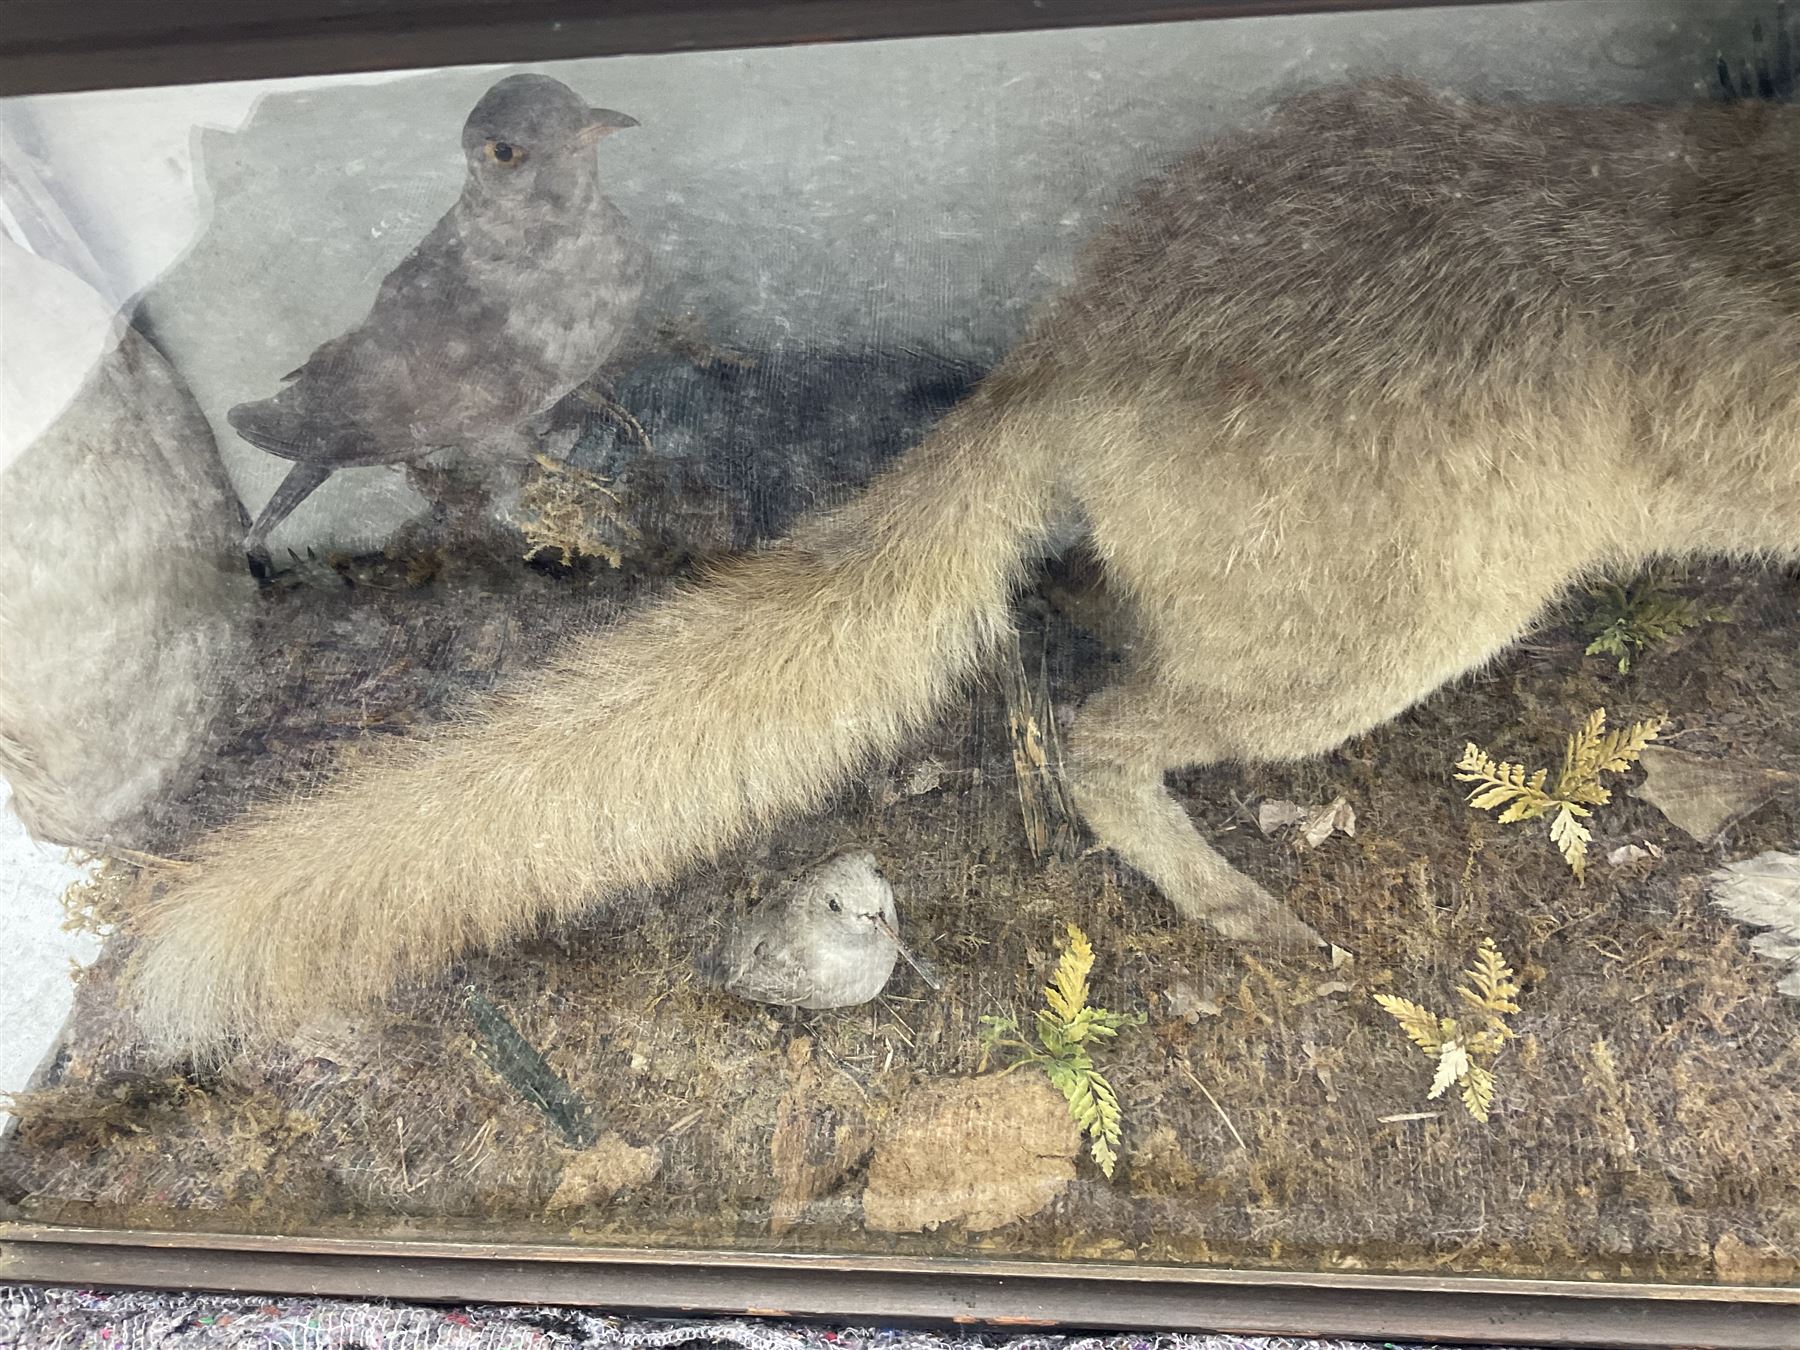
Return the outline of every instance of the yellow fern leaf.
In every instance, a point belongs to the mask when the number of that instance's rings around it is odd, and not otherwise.
[[[1492,762],[1489,756],[1472,742],[1466,742],[1464,750],[1456,765],[1458,769],[1475,776],[1487,776],[1491,773]]]
[[[1457,993],[1472,1007],[1494,1014],[1517,1013],[1520,1007],[1512,1001],[1522,992],[1514,973],[1491,938],[1484,937],[1479,945],[1475,960],[1465,972],[1470,987],[1457,989]]]
[[[1098,1108],[1095,1124],[1088,1129],[1093,1139],[1091,1155],[1106,1177],[1111,1178],[1121,1136],[1122,1111],[1115,1092],[1104,1076],[1096,1071],[1088,1075],[1094,1100]]]
[[[1471,1116],[1482,1124],[1488,1122],[1495,1095],[1495,1079],[1491,1071],[1478,1065],[1471,1064],[1462,1080],[1462,1099]]]
[[[1473,1068],[1467,1049],[1454,1039],[1444,1042],[1439,1052],[1437,1067],[1428,1097],[1434,1100],[1442,1096],[1449,1087],[1461,1081],[1469,1075]]]
[[[1086,1005],[1088,996],[1087,979],[1094,962],[1094,955],[1089,940],[1083,931],[1073,923],[1068,923],[1068,942],[1059,960],[1053,984],[1045,988],[1046,1003],[1055,1014],[1066,1022],[1074,1021]]]
[[[1095,1138],[1090,1149],[1091,1157],[1100,1168],[1104,1176],[1111,1179],[1118,1158],[1114,1147],[1102,1138]]]
[[[1551,824],[1551,836],[1578,880],[1584,880],[1588,844],[1591,840],[1591,832],[1575,818],[1579,808],[1564,802]],[[1589,813],[1580,811],[1583,816]]]
[[[1560,800],[1578,799],[1579,792],[1595,781],[1599,740],[1604,727],[1605,709],[1600,707],[1591,714],[1581,728],[1566,739],[1562,767],[1559,773],[1553,795]]]
[[[1554,808],[1556,804],[1542,788],[1547,775],[1547,770],[1538,770],[1525,786],[1524,793],[1499,818],[1500,823],[1511,823],[1522,820],[1540,818]]]
[[[1478,784],[1469,794],[1470,804],[1479,809],[1491,809],[1510,802],[1501,819],[1503,823],[1543,815],[1553,805],[1544,790],[1548,771],[1541,770],[1528,776],[1524,764],[1496,761],[1470,742],[1458,764],[1457,780]]]
[[[1442,1028],[1436,1014],[1414,1002],[1388,994],[1375,994],[1375,1002],[1398,1021],[1406,1035],[1428,1055],[1436,1056],[1440,1053],[1443,1042]]]
[[[1648,744],[1656,740],[1663,725],[1662,719],[1649,719],[1608,734],[1598,748],[1599,767],[1604,771],[1617,773],[1628,771],[1637,761]]]
[[[1605,726],[1606,712],[1604,706],[1594,710],[1575,737],[1574,742],[1590,752],[1599,742]]]

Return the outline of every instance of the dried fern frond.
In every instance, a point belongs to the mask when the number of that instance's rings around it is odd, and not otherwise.
[[[1599,774],[1625,772],[1635,764],[1645,747],[1656,738],[1662,724],[1660,719],[1640,722],[1611,732],[1605,730],[1605,708],[1594,710],[1580,730],[1569,738],[1565,748],[1564,762],[1553,796],[1564,804],[1604,805],[1610,801],[1610,792],[1599,781]]]
[[[1061,955],[1054,976],[1054,982],[1045,988],[1045,999],[1050,1011],[1066,1023],[1074,1021],[1085,1007],[1088,995],[1087,979],[1095,960],[1089,940],[1077,925],[1067,924],[1068,942]]]
[[[1495,1097],[1496,1085],[1493,1072],[1478,1065],[1471,1064],[1462,1082],[1462,1099],[1471,1116],[1479,1122],[1487,1123]]]
[[[1581,821],[1590,817],[1594,807],[1610,803],[1611,791],[1601,781],[1600,774],[1626,772],[1636,763],[1644,748],[1656,739],[1662,725],[1661,719],[1645,720],[1610,732],[1605,729],[1606,710],[1598,707],[1565,743],[1563,761],[1554,788],[1547,788],[1548,770],[1527,771],[1525,765],[1497,760],[1470,742],[1455,765],[1457,781],[1476,783],[1467,800],[1479,810],[1505,806],[1498,819],[1503,824],[1551,816],[1550,837],[1579,881],[1584,878],[1591,832]]]
[[[1464,973],[1465,984],[1457,987],[1455,993],[1477,1016],[1468,1029],[1457,1018],[1441,1017],[1419,1003],[1387,994],[1375,994],[1375,1002],[1398,1022],[1411,1041],[1436,1062],[1428,1099],[1440,1099],[1453,1087],[1461,1088],[1460,1097],[1474,1119],[1487,1122],[1497,1090],[1491,1063],[1516,1035],[1504,1019],[1520,1010],[1516,1001],[1522,992],[1513,969],[1490,938],[1483,938],[1473,962]]]
[[[1397,1020],[1409,1038],[1428,1055],[1437,1056],[1442,1049],[1443,1037],[1438,1016],[1417,1003],[1388,994],[1375,994],[1376,1003]]]
[[[1662,719],[1649,719],[1609,733],[1601,737],[1595,751],[1599,771],[1614,773],[1626,772],[1637,763],[1644,749],[1657,738],[1663,725]]]
[[[1440,1049],[1436,1071],[1428,1096],[1432,1100],[1440,1098],[1449,1087],[1466,1079],[1473,1067],[1467,1048],[1453,1039],[1444,1043]]]
[[[1095,1106],[1094,1122],[1086,1128],[1093,1139],[1090,1154],[1105,1176],[1111,1177],[1117,1158],[1117,1149],[1122,1136],[1122,1112],[1117,1096],[1107,1079],[1097,1071],[1091,1071],[1088,1078]]]
[[[1457,988],[1456,992],[1470,1007],[1500,1016],[1518,1013],[1521,1009],[1515,1001],[1522,991],[1516,980],[1515,973],[1492,940],[1484,937],[1479,945],[1475,960],[1465,973],[1469,985]]]
[[[1468,743],[1457,766],[1457,780],[1480,784],[1469,795],[1470,804],[1480,809],[1490,809],[1505,804],[1507,808],[1500,817],[1502,823],[1535,818],[1548,813],[1557,804],[1545,789],[1548,772],[1541,769],[1530,775],[1522,764],[1497,761],[1472,743]]]
[[[1578,880],[1584,880],[1587,851],[1592,838],[1591,831],[1576,820],[1576,814],[1581,808],[1565,803],[1551,824],[1550,836]]]

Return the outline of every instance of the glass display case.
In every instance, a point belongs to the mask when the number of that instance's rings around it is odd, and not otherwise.
[[[1431,7],[894,5],[262,7],[254,18],[23,5],[0,70],[0,771],[12,801],[0,837],[0,1277],[583,1301],[670,1307],[1585,1343],[1793,1345],[1800,1323],[1800,135],[1789,15],[1764,0],[1546,0]]]

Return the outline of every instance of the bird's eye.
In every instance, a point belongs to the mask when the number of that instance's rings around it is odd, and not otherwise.
[[[841,912],[841,903],[835,898],[830,898],[828,902],[830,910],[835,913]]]
[[[527,153],[524,148],[507,142],[495,140],[487,142],[486,149],[489,156],[496,162],[506,166],[515,166],[527,159]]]

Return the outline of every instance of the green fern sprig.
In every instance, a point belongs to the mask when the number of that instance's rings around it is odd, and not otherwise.
[[[1723,620],[1728,616],[1721,607],[1702,607],[1692,600],[1672,593],[1668,579],[1651,574],[1625,587],[1613,582],[1604,583],[1590,591],[1597,603],[1585,626],[1592,639],[1585,650],[1587,655],[1604,655],[1616,660],[1620,674],[1628,673],[1635,658],[1649,648],[1706,622]]]
[[[1093,1062],[1093,1048],[1116,1037],[1124,1027],[1144,1024],[1146,1014],[1122,1014],[1089,1005],[1088,979],[1095,959],[1089,940],[1075,924],[1067,924],[1068,937],[1050,984],[1044,988],[1045,1008],[1035,1012],[1038,1046],[1025,1041],[1015,1018],[982,1017],[983,1066],[991,1052],[1004,1049],[1013,1052],[1014,1065],[1039,1064],[1068,1103],[1071,1116],[1091,1142],[1090,1154],[1105,1176],[1112,1177],[1122,1134],[1122,1109],[1115,1090]]]
[[[1467,798],[1476,809],[1502,808],[1498,821],[1505,824],[1551,816],[1549,835],[1578,879],[1583,879],[1591,831],[1580,822],[1591,817],[1594,807],[1609,804],[1612,792],[1601,782],[1601,774],[1629,771],[1647,745],[1656,739],[1662,725],[1661,719],[1646,720],[1610,732],[1605,729],[1605,708],[1598,708],[1588,718],[1582,728],[1567,739],[1561,768],[1554,786],[1548,786],[1548,770],[1529,771],[1521,764],[1497,760],[1470,742],[1456,765],[1458,781],[1476,784]]]

